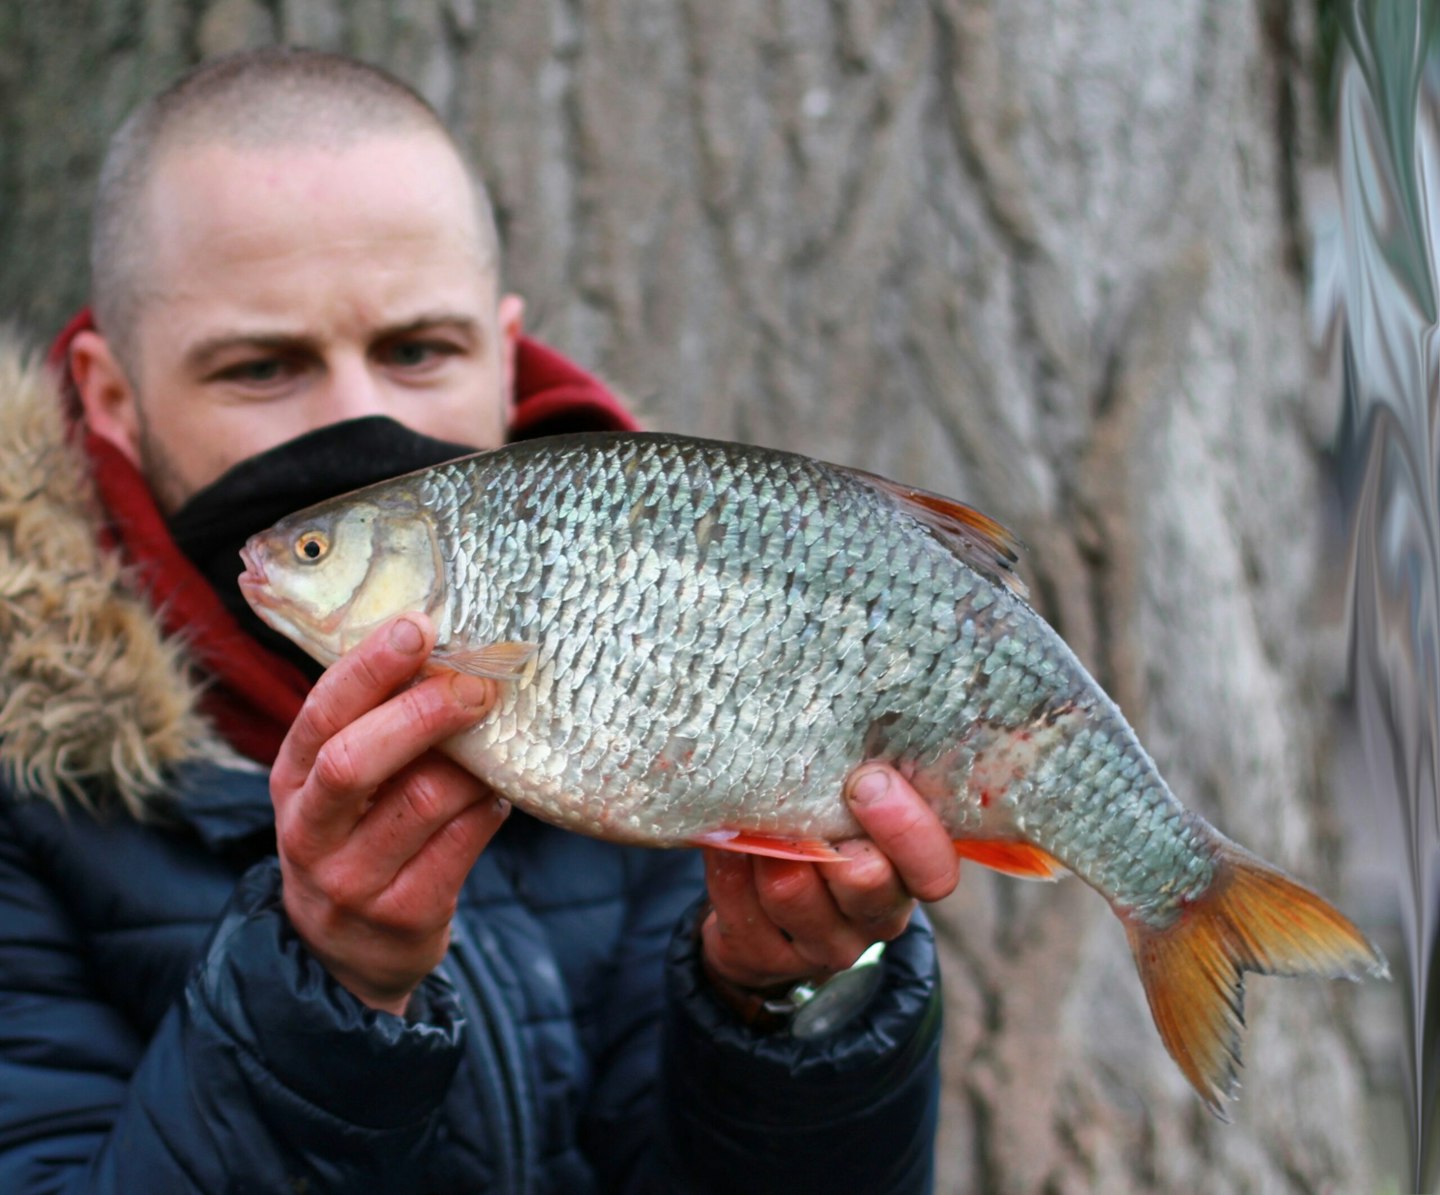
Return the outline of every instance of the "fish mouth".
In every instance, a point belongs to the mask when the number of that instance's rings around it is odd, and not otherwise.
[[[263,549],[252,540],[239,550],[245,569],[238,579],[239,588],[249,604],[259,610],[262,606],[269,605],[268,576],[266,569]]]

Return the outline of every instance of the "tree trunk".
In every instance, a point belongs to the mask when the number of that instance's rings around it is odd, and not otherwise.
[[[1334,661],[1316,656],[1316,585],[1322,545],[1319,449],[1333,415],[1312,382],[1303,316],[1299,168],[1316,152],[1306,5],[1046,0],[571,0],[489,4],[482,0],[23,1],[0,8],[0,311],[45,334],[84,298],[86,208],[103,139],[133,103],[198,57],[279,38],[351,52],[393,68],[435,102],[490,178],[508,252],[508,283],[527,297],[533,330],[628,393],[652,426],[790,447],[968,498],[1011,525],[1029,545],[1024,566],[1035,600],[1127,712],[1182,799],[1238,839],[1337,897],[1337,846],[1327,810],[1325,686],[1336,683]],[[954,1192],[1373,1189],[1347,986],[1262,980],[1251,983],[1244,1097],[1229,1128],[1206,1115],[1159,1044],[1120,928],[1100,898],[1077,884],[1027,885],[968,867],[958,893],[934,911],[944,943],[948,1019],[939,1189]]]

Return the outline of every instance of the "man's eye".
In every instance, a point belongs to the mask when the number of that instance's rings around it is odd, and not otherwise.
[[[225,370],[223,375],[229,380],[245,383],[262,385],[280,380],[284,376],[285,364],[280,358],[265,358],[240,363]]]
[[[402,368],[414,368],[430,364],[451,351],[448,345],[430,341],[400,341],[389,346],[386,353],[390,364]]]

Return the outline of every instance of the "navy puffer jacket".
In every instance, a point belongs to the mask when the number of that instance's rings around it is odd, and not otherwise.
[[[919,924],[888,951],[886,985],[860,1022],[817,1044],[752,1034],[709,997],[695,965],[692,907],[702,884],[695,854],[617,847],[562,832],[515,813],[467,881],[448,962],[425,983],[406,1021],[361,1006],[305,950],[282,915],[265,777],[198,766],[187,771],[165,828],[7,799],[0,811],[0,1190],[7,1192],[328,1191],[332,1192],[917,1191],[927,1189],[935,1122],[938,1013],[930,932]]]
[[[937,1103],[938,997],[933,942],[922,918],[887,953],[884,985],[860,1019],[818,1043],[752,1033],[712,998],[697,968],[693,923],[703,887],[697,855],[625,848],[579,837],[513,814],[467,880],[447,961],[420,989],[405,1020],[367,1009],[334,982],[294,935],[281,909],[267,776],[237,759],[198,716],[183,657],[99,549],[84,467],[63,435],[52,384],[0,352],[0,895],[0,1193],[56,1192],[527,1192],[911,1192],[929,1189]]]

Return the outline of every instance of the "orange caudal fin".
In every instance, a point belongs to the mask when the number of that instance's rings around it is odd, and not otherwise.
[[[1132,915],[1124,917],[1137,965],[1161,1039],[1197,1093],[1218,1118],[1228,1120],[1223,1103],[1237,1091],[1243,1011],[1243,973],[1340,978],[1389,977],[1384,957],[1348,919],[1315,893],[1228,840],[1221,843],[1214,882],[1167,928],[1155,929]]]
[[[970,839],[956,839],[953,843],[956,855],[1010,876],[1028,879],[1054,881],[1067,874],[1067,869],[1051,855],[1039,848],[1023,842]]]
[[[694,846],[706,846],[735,852],[808,862],[841,862],[846,857],[826,841],[815,839],[789,839],[748,832],[721,829],[707,832],[690,840]]]

